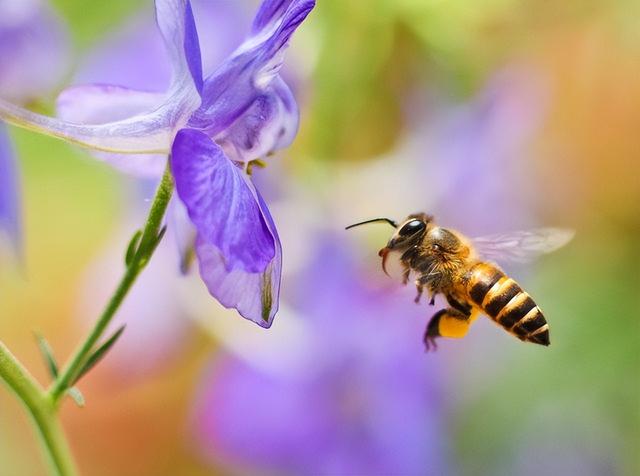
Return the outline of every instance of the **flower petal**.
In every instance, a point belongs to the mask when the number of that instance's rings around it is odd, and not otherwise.
[[[265,328],[270,328],[279,306],[279,299],[281,268],[282,263],[280,243],[276,241],[277,247],[275,257],[263,273],[250,273],[237,269],[230,271],[225,270],[225,258],[216,247],[198,240],[195,245],[200,268],[200,274],[209,291],[224,307],[236,309],[244,317]],[[264,211],[266,215],[266,207]]]
[[[261,4],[253,22],[252,29],[252,35],[258,35],[262,30],[267,29],[282,16],[292,2],[294,0],[264,0]]]
[[[290,38],[295,31],[306,18],[315,5],[315,0],[294,0],[282,14],[280,21],[276,23],[277,27],[273,33],[267,36],[260,48],[261,52],[259,62],[265,63],[266,69],[273,72],[274,75],[281,66],[282,58],[274,64],[268,64],[287,44]]]
[[[184,129],[177,134],[173,149],[171,164],[179,196],[186,206],[191,220],[198,230],[198,238],[217,246],[225,257],[227,270],[240,269],[251,272],[262,272],[275,255],[274,240],[263,217],[256,199],[241,170],[225,156],[221,148],[203,133],[194,130]]]
[[[133,116],[142,112],[150,110],[162,102],[164,94],[142,91],[138,91],[118,86],[106,85],[86,85],[67,88],[60,94],[57,100],[57,115],[62,119],[76,123],[91,124],[102,124]],[[108,153],[101,151],[92,151],[92,155],[99,159],[107,162],[121,171],[142,177],[159,177],[163,172],[166,162],[166,154],[141,154],[137,155]]]
[[[0,122],[0,233],[6,233],[13,247],[16,254],[20,255],[22,250],[22,232],[20,196],[18,181],[18,175],[16,159],[7,134],[4,124]]]
[[[225,149],[235,161],[241,161],[245,162],[265,156],[278,149],[286,147],[291,144],[298,130],[299,113],[297,105],[289,88],[281,78],[277,77],[269,87],[265,93],[257,97],[247,111],[216,139]]]
[[[264,327],[270,326],[278,306],[281,266],[281,248],[274,224],[261,197],[239,168],[225,156],[221,148],[202,132],[184,129],[177,134],[173,148],[171,163],[178,195],[185,205],[197,232],[195,248],[199,263],[201,276],[211,294],[226,307],[235,308],[245,317]]]
[[[286,82],[278,76],[274,80],[271,85],[280,102],[280,115],[278,120],[280,127],[275,144],[273,145],[272,150],[282,149],[291,145],[297,134],[299,125],[299,109],[292,92]]]
[[[315,0],[294,0],[275,22],[272,28],[250,37],[237,49],[233,55],[205,80],[202,95],[202,104],[189,121],[190,126],[207,132],[210,136],[215,137],[232,124],[251,107],[257,97],[263,95],[275,78],[281,65],[285,46],[293,33],[315,6]]]
[[[192,10],[189,0],[156,0],[156,20],[165,44],[166,49],[169,56],[173,71],[172,85],[170,89],[175,92],[193,89],[200,95],[203,83],[201,57],[198,37]],[[194,97],[192,90],[190,96]]]
[[[134,90],[119,86],[98,84],[90,85],[74,86],[66,89],[57,97],[56,107],[58,116],[67,121],[85,124],[102,124],[127,118],[155,108],[161,104],[165,94]]]
[[[110,152],[125,153],[167,153],[170,147],[176,120],[173,104],[168,104],[163,107],[144,115],[139,115],[123,120],[100,125],[86,125],[69,122],[35,113],[0,99],[0,118],[11,124],[51,136],[88,148]]]
[[[0,99],[0,118],[16,125],[54,136],[72,143],[98,150],[128,154],[160,154],[169,152],[175,131],[182,127],[192,112],[200,103],[199,91],[202,83],[200,56],[197,34],[190,5],[187,0],[156,0],[156,7],[158,24],[171,60],[173,69],[172,83],[163,101],[156,107],[143,113],[112,122],[96,125],[88,125],[56,119],[34,113]]]

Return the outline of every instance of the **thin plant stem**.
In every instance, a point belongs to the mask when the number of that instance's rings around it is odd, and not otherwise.
[[[77,474],[76,467],[63,431],[56,414],[56,405],[43,389],[1,341],[0,343],[0,378],[6,382],[26,408],[34,422],[43,445],[53,474],[64,476],[72,476]]]
[[[78,376],[98,341],[101,337],[140,273],[149,261],[161,236],[161,229],[164,216],[173,192],[173,181],[170,169],[168,163],[154,198],[135,253],[132,259],[128,264],[121,280],[115,291],[92,330],[61,371],[48,392],[53,402],[57,403]]]

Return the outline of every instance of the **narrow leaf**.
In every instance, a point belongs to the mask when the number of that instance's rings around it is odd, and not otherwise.
[[[158,234],[158,235],[152,244],[150,251],[149,249],[149,254],[152,254],[155,250],[163,238],[167,230],[167,226],[166,225],[161,228],[161,229]]]
[[[167,227],[163,226],[158,233],[156,237],[151,239],[151,241],[144,246],[144,248],[141,247],[138,251],[140,255],[139,263],[143,268],[147,264],[150,258],[166,233]]]
[[[72,398],[77,405],[81,408],[85,406],[85,399],[83,395],[77,387],[72,387],[67,390],[67,394]]]
[[[119,338],[125,329],[125,325],[123,325],[108,339],[99,347],[97,348],[89,358],[79,373],[77,377],[73,380],[72,385],[79,381],[84,375],[88,372],[102,359],[115,343]]]
[[[49,344],[43,336],[35,332],[35,336],[40,350],[43,356],[48,369],[50,374],[52,378],[56,378],[58,374],[58,368],[52,349]]]
[[[125,256],[125,262],[126,266],[129,266],[133,260],[138,250],[138,245],[140,241],[142,234],[142,230],[137,230],[131,239],[128,246]]]

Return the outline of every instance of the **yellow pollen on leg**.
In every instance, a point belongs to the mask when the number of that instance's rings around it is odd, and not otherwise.
[[[462,338],[467,334],[471,321],[467,319],[459,319],[445,314],[440,319],[438,329],[439,334],[444,337],[457,338]]]

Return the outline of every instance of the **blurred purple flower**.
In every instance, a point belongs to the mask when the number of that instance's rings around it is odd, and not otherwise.
[[[69,43],[67,34],[63,24],[45,2],[38,0],[3,0],[0,4],[0,59],[0,93],[3,97],[19,103],[25,103],[40,97],[54,88],[68,70],[69,52]]]
[[[62,23],[46,4],[38,0],[5,0],[0,3],[0,80],[0,95],[19,103],[24,103],[40,97],[53,89],[67,70],[69,55],[69,47],[67,35]],[[6,233],[16,254],[22,254],[22,230],[20,196],[17,161],[5,127],[0,122],[0,232]]]
[[[21,256],[22,239],[21,208],[19,195],[19,191],[17,167],[12,147],[8,136],[4,124],[0,122],[0,232],[6,233],[10,241],[16,255]]]
[[[537,70],[512,65],[493,75],[483,90],[465,106],[457,108],[439,125],[431,153],[439,160],[425,171],[433,181],[440,184],[441,193],[434,208],[445,211],[448,221],[476,234],[487,234],[533,226],[530,203],[533,195],[539,191],[527,155],[533,139],[543,122],[547,101],[547,92]]]
[[[354,254],[338,244],[338,237],[330,237],[319,247],[310,247],[315,259],[297,278],[298,288],[288,287],[289,302],[302,316],[304,346],[285,338],[275,346],[285,354],[280,369],[259,368],[229,355],[219,356],[205,376],[196,400],[193,423],[200,451],[214,462],[221,458],[225,463],[277,474],[351,475],[447,475],[447,449],[449,436],[443,426],[444,414],[437,355],[426,358],[420,343],[424,325],[424,309],[414,305],[405,296],[382,289],[368,288],[355,270],[350,258]]]
[[[186,0],[156,0],[156,19],[172,64],[172,79],[166,94],[137,91],[118,86],[94,85],[73,88],[64,92],[59,102],[63,115],[74,122],[50,118],[32,113],[0,100],[0,118],[94,149],[111,153],[130,154],[130,170],[144,171],[149,165],[149,156],[135,154],[170,154],[170,161],[178,195],[184,204],[196,230],[195,250],[200,264],[200,273],[211,294],[227,307],[237,308],[240,314],[264,327],[269,327],[278,308],[281,261],[280,243],[266,205],[244,171],[249,162],[290,143],[297,132],[298,111],[290,90],[278,75],[289,38],[315,5],[314,0],[264,0],[256,16],[250,36],[207,77],[203,79],[200,46],[190,2]]]

